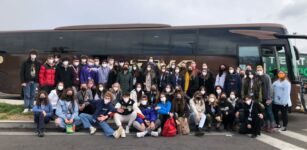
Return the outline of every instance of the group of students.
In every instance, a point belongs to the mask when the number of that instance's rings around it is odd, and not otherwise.
[[[257,66],[255,72],[249,64],[244,71],[239,67],[220,65],[218,73],[215,77],[206,64],[202,64],[202,70],[197,69],[195,62],[176,64],[172,63],[168,67],[163,60],[157,65],[151,56],[147,63],[140,66],[135,62],[115,61],[112,57],[102,61],[98,58],[93,58],[83,55],[79,58],[74,56],[71,62],[69,58],[61,59],[60,55],[48,55],[46,62],[42,64],[37,60],[38,53],[34,50],[29,53],[29,58],[22,64],[20,75],[23,88],[25,113],[33,111],[39,137],[44,137],[44,125],[54,118],[57,126],[66,131],[69,124],[77,132],[81,127],[89,129],[90,134],[94,134],[97,130],[95,126],[99,124],[105,135],[117,138],[125,137],[133,126],[137,131],[136,137],[143,137],[147,135],[156,136],[168,136],[177,132],[181,134],[188,134],[190,127],[195,129],[195,136],[203,136],[205,131],[210,132],[213,128],[219,132],[222,126],[225,130],[237,130],[243,134],[250,134],[254,137],[260,135],[261,128],[268,132],[273,132],[275,128],[281,128],[278,114],[281,110],[283,123],[282,131],[287,131],[288,115],[288,109],[291,105],[290,94],[291,86],[284,71],[278,71],[273,84],[269,75],[265,73],[263,66]],[[113,118],[117,127],[115,131],[107,122]],[[35,93],[38,87],[38,94]]]

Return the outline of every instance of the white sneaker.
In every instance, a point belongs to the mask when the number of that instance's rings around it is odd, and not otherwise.
[[[24,114],[29,112],[29,109],[25,108],[23,112],[22,113]]]
[[[97,129],[95,127],[91,127],[89,128],[90,132],[90,136],[91,135],[95,134]]]
[[[151,134],[151,136],[156,137],[160,136],[159,135],[159,133],[154,131],[152,131]]]
[[[126,126],[126,128],[125,133],[128,134],[130,133],[130,127]]]
[[[33,109],[31,109],[28,111],[33,112]]]
[[[121,135],[124,130],[122,127],[119,127],[113,134],[114,138],[116,139],[120,138]]]
[[[147,133],[147,131],[143,131],[145,132],[139,132],[135,135],[139,138],[145,137],[145,136]]]
[[[124,138],[126,137],[126,133],[124,129],[121,127],[119,128],[122,128],[121,137]]]
[[[162,127],[158,128],[157,132],[159,133],[157,134],[160,134],[162,130],[161,128]]]

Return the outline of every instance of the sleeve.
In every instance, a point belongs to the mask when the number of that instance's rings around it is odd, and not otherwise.
[[[192,100],[194,99],[190,99],[190,101],[189,101],[192,112],[197,113],[197,112],[194,101]]]
[[[150,120],[151,122],[155,122],[156,121],[158,117],[156,112],[155,109],[151,108],[150,116]]]
[[[45,73],[46,69],[44,65],[41,65],[39,73],[39,84],[42,86],[44,86],[45,82]]]
[[[61,81],[62,81],[60,74],[60,70],[58,66],[56,69],[55,76],[55,82],[56,84],[60,82]]]
[[[59,117],[63,119],[66,119],[66,117],[63,113],[62,108],[60,104],[60,102],[58,102],[56,108],[56,115]]]
[[[21,83],[24,83],[25,81],[25,63],[23,63],[21,67],[20,74],[20,79]]]
[[[32,110],[34,112],[42,112],[42,109],[40,108],[36,105],[35,105]]]
[[[53,109],[51,104],[48,104],[48,112],[46,112],[47,115],[45,116],[49,117],[53,116]]]
[[[91,90],[89,90],[87,91],[89,98],[89,99],[93,99],[93,95]]]
[[[169,102],[168,101],[165,107],[160,107],[160,109],[158,111],[159,114],[168,115],[170,111],[171,107],[171,103]]]
[[[219,76],[217,73],[216,78],[214,86],[215,86],[219,85],[219,81],[218,83],[220,77]]]
[[[114,108],[117,109],[121,108],[121,104],[118,102],[116,103]]]
[[[289,81],[287,81],[286,91],[285,89],[286,93],[287,91],[288,103],[288,107],[291,107],[292,106],[291,97],[291,85]]]
[[[87,79],[86,81],[85,70],[84,68],[81,68],[80,75],[80,80],[81,84],[82,84],[86,83]]]
[[[75,100],[74,105],[74,109],[73,118],[76,118],[78,116],[79,110],[79,106],[77,102]]]

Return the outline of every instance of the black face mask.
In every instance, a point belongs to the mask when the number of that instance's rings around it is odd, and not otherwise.
[[[67,95],[67,100],[69,100],[69,101],[73,99],[72,95]]]
[[[40,103],[41,102],[43,102],[47,99],[45,98],[39,98]]]

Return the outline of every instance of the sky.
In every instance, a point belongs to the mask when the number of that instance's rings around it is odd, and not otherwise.
[[[200,25],[223,24],[250,23],[277,23],[285,25],[290,33],[304,34],[307,35],[307,0],[0,0],[0,31],[13,30],[52,29],[61,26],[93,24],[110,24],[133,23],[160,23],[172,25]],[[301,52],[307,53],[307,40],[298,40],[294,41]]]

